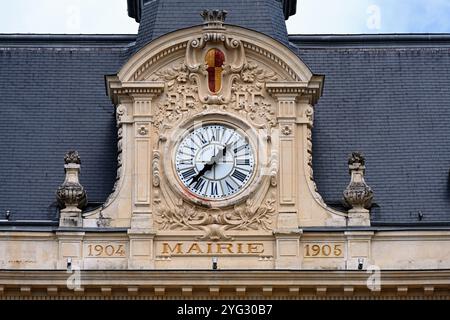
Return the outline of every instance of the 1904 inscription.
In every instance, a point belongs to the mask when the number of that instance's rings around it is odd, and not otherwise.
[[[126,248],[124,244],[112,243],[96,243],[98,244],[93,243],[87,245],[87,258],[122,258],[126,257]]]

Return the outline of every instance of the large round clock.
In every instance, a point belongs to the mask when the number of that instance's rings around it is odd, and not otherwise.
[[[193,129],[186,134],[176,148],[175,155],[175,169],[184,189],[191,193],[194,197],[209,201],[218,201],[233,198],[242,192],[250,183],[254,174],[255,164],[254,150],[243,132],[231,126],[219,123],[211,123]]]

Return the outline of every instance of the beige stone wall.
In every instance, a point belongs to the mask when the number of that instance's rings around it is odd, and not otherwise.
[[[4,269],[33,270],[31,269],[65,270],[69,259],[73,266],[85,270],[188,269],[212,269],[212,257],[218,257],[218,268],[223,270],[238,269],[252,269],[335,270],[357,270],[359,262],[363,263],[362,269],[366,270],[371,267],[376,267],[382,270],[430,270],[450,268],[450,232],[438,231],[396,231],[360,232],[356,231],[336,232],[307,232],[299,233],[279,234],[275,236],[243,235],[229,241],[200,241],[188,235],[178,236],[149,234],[76,232],[39,233],[25,232],[4,233],[0,234],[0,268]]]

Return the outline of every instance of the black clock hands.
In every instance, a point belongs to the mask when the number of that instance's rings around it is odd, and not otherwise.
[[[199,173],[195,176],[193,178],[189,185],[190,186],[198,181],[206,172],[210,170],[226,155],[227,149],[229,147],[231,147],[232,143],[231,143],[227,145],[216,154],[207,162]]]
[[[207,162],[209,163],[206,163],[202,170],[194,177],[193,178],[189,185],[190,186],[198,181],[205,173],[213,168],[215,164],[215,162],[211,163]]]

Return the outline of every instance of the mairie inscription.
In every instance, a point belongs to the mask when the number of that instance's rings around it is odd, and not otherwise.
[[[161,256],[184,255],[189,255],[193,256],[200,255],[264,255],[266,250],[264,243],[258,242],[162,242],[160,248],[159,252]]]

